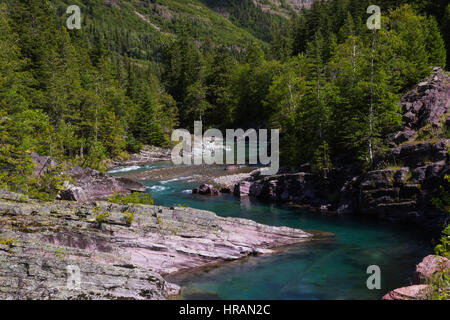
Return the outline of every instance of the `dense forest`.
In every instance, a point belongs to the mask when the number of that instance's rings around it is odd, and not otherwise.
[[[219,23],[205,28],[201,20],[180,15],[168,20],[161,17],[160,30],[125,10],[128,1],[120,1],[120,7],[104,1],[72,1],[81,7],[83,15],[82,30],[67,30],[65,26],[67,3],[62,1],[4,0],[0,6],[0,181],[3,187],[40,196],[54,189],[57,181],[47,176],[38,179],[32,176],[31,154],[34,152],[87,167],[104,169],[106,159],[125,158],[145,145],[170,146],[170,133],[175,127],[192,128],[194,120],[202,120],[205,128],[281,128],[281,162],[294,166],[310,161],[317,170],[332,166],[342,155],[362,168],[370,168],[375,156],[385,149],[383,136],[401,125],[402,119],[398,103],[401,95],[429,73],[432,66],[445,66],[450,46],[450,5],[445,1],[377,1],[382,9],[382,27],[376,33],[366,27],[368,1],[350,0],[316,1],[310,10],[291,11],[289,19],[263,12],[250,1],[226,1],[231,23],[225,17],[221,20],[208,9],[217,7],[217,1],[204,1],[200,10]],[[153,10],[147,5],[141,8],[144,14]],[[151,4],[161,1],[146,1]]]

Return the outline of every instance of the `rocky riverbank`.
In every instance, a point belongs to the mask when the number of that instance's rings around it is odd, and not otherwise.
[[[250,255],[271,253],[274,248],[312,240],[315,236],[303,231],[285,227],[271,227],[243,219],[217,217],[213,212],[184,208],[169,208],[140,205],[120,205],[103,202],[80,203],[63,201],[45,203],[29,200],[25,196],[0,190],[0,223],[2,227],[0,233],[0,299],[163,299],[178,293],[178,287],[165,281],[162,276],[176,272],[237,259]]]
[[[125,167],[130,166],[146,164],[157,161],[167,161],[171,159],[171,150],[168,148],[163,148],[154,146],[150,146],[146,145],[139,153],[135,154],[131,154],[129,158],[125,160],[119,161],[109,161],[107,165],[108,169]]]
[[[69,168],[62,173],[67,179],[59,193],[58,198],[60,200],[83,202],[100,199],[105,199],[115,193],[126,194],[134,192],[146,192],[145,186],[137,181],[122,177],[115,177],[109,176],[101,172],[89,168],[85,168],[75,165],[69,165]],[[50,157],[33,154],[32,158],[35,164],[34,175],[38,176],[41,175],[51,168],[57,165]]]
[[[439,275],[439,274],[445,270],[450,276],[450,260],[444,257],[433,255],[427,255],[416,267],[416,271],[414,277],[415,284],[410,286],[399,288],[392,291],[383,296],[382,300],[425,300],[429,298],[433,291],[432,284]],[[450,288],[445,288],[443,289],[449,291]]]
[[[431,203],[432,198],[439,195],[439,187],[443,184],[445,175],[450,174],[449,155],[450,138],[448,134],[450,126],[450,76],[439,68],[435,68],[433,74],[401,99],[401,103],[404,113],[404,128],[398,132],[384,137],[390,148],[387,152],[378,156],[371,171],[363,173],[354,166],[342,164],[320,174],[312,171],[309,164],[303,165],[300,171],[269,176],[262,176],[256,171],[237,182],[234,186],[234,195],[241,197],[248,196],[268,200],[293,203],[315,207],[323,211],[332,211],[342,214],[352,214],[369,215],[396,222],[416,224],[428,229],[440,231],[448,219],[448,215],[436,209]],[[218,188],[224,183],[220,180],[231,181],[227,177],[216,179],[215,184]]]

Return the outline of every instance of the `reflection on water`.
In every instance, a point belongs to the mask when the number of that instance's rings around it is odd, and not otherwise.
[[[162,181],[144,181],[149,191],[153,193],[157,205],[170,206],[181,204],[200,209],[211,210],[219,215],[246,218],[268,225],[293,227],[308,230],[320,230],[335,233],[337,238],[300,244],[282,250],[272,255],[251,257],[212,268],[203,269],[170,277],[168,279],[182,286],[182,297],[188,299],[378,299],[389,290],[410,284],[415,265],[426,255],[432,252],[432,246],[421,231],[410,227],[355,217],[346,217],[309,211],[304,209],[245,199],[239,200],[230,195],[211,197],[190,194],[189,190],[199,185],[181,175]],[[366,281],[369,276],[366,272],[367,267],[374,264],[381,266],[382,290],[367,290]]]

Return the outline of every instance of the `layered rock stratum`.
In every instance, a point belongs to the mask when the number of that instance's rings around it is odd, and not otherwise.
[[[237,259],[252,255],[271,253],[273,248],[313,240],[313,235],[304,231],[285,227],[271,227],[243,219],[219,217],[211,212],[185,208],[169,208],[141,205],[121,205],[98,201],[82,203],[63,201],[51,203],[36,202],[22,195],[0,190],[0,299],[164,299],[179,292],[179,287],[166,281],[163,277],[168,274]]]

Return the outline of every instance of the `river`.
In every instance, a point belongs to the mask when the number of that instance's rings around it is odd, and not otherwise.
[[[191,271],[168,277],[169,280],[182,286],[181,298],[188,299],[285,299],[289,300],[302,299],[308,300],[339,299],[379,299],[390,290],[411,284],[415,266],[426,255],[432,253],[432,245],[426,234],[419,228],[366,218],[314,212],[302,208],[247,199],[239,199],[229,195],[214,197],[194,195],[189,191],[199,185],[190,169],[189,176],[177,175],[163,181],[142,181],[153,195],[155,204],[165,206],[186,205],[190,207],[212,211],[221,216],[247,218],[267,225],[285,226],[307,230],[319,230],[334,233],[336,238],[305,243],[282,249],[271,255],[252,257],[214,267]],[[378,265],[381,269],[381,290],[369,290],[366,285],[366,280],[370,275],[365,272],[369,265]],[[158,169],[171,166],[167,161],[143,166],[137,166],[111,172],[111,174],[120,175]],[[223,168],[219,168],[217,174],[223,174]]]

